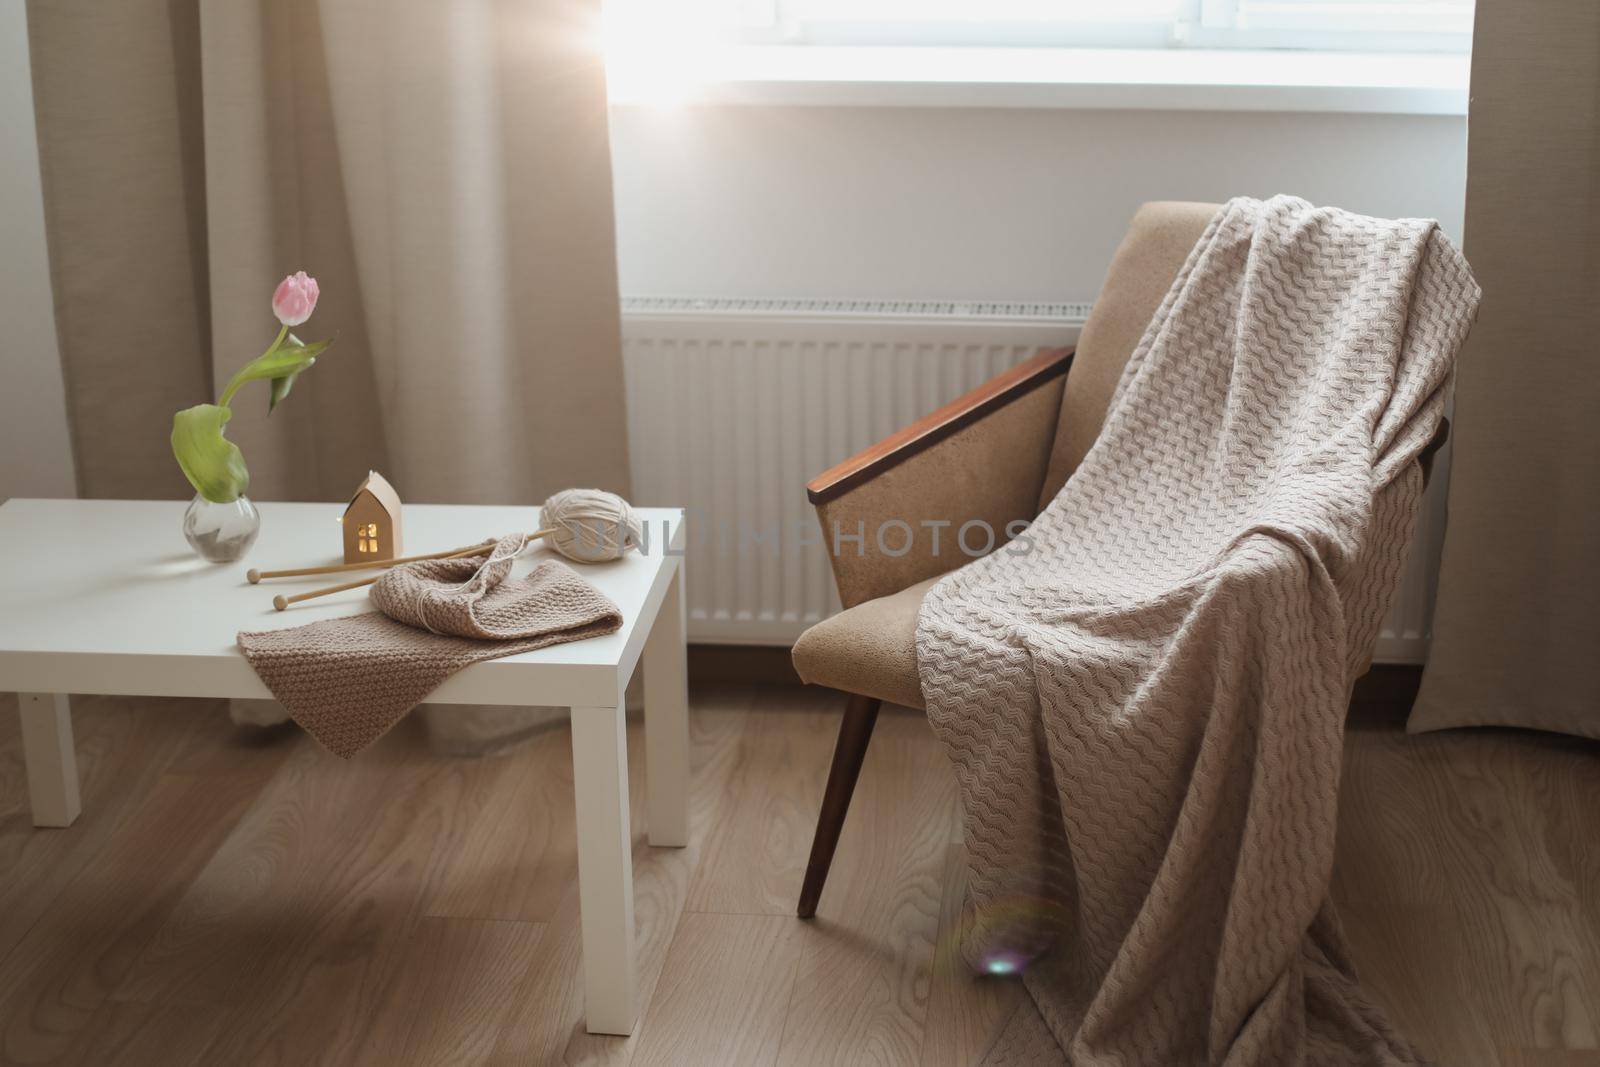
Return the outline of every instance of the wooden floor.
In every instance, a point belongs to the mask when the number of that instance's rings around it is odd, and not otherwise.
[[[1008,980],[970,978],[955,961],[952,925],[964,878],[954,777],[919,715],[884,712],[817,920],[804,924],[791,916],[839,712],[835,698],[793,687],[747,687],[695,691],[691,847],[649,849],[638,804],[634,821],[642,1016],[632,1038],[593,1038],[582,1030],[569,736],[561,725],[511,755],[473,761],[432,755],[414,721],[349,765],[333,759],[291,729],[254,737],[234,731],[215,702],[76,700],[75,709],[85,813],[72,830],[35,831],[28,822],[14,701],[0,698],[0,1059],[7,1063],[156,1064],[337,1063],[966,1064],[1019,993]],[[1448,1065],[1600,1064],[1600,745],[1529,734],[1487,731],[1409,739],[1391,726],[1351,730],[1336,892],[1368,986],[1421,1047]],[[639,747],[629,753],[637,800],[644,767]]]

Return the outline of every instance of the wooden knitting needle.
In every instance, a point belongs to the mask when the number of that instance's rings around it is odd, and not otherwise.
[[[431,559],[450,558],[475,552],[494,544],[494,540],[487,540],[475,545],[444,551],[376,561],[292,569],[261,571],[254,569],[248,571],[246,577],[251,584],[256,584],[263,579],[307,576],[392,567],[400,564]]]
[[[276,610],[280,612],[286,610],[289,605],[311,599],[316,598],[373,584],[377,581],[375,577],[320,589],[287,597],[280,595],[274,596],[273,605]]]
[[[279,595],[274,597],[273,605],[276,610],[283,611],[292,604],[336,593],[359,588],[376,583],[381,575],[290,596]],[[413,560],[403,560],[391,561],[396,563],[427,559],[447,559],[480,554],[486,546],[494,545],[493,540],[482,544],[455,551],[449,554],[436,554],[432,556],[417,557]],[[549,528],[527,536],[524,545],[554,532]]]
[[[278,595],[274,597],[273,604],[276,610],[282,611],[292,604],[373,584],[382,576],[375,576],[364,579],[289,596]],[[494,542],[486,542],[485,545],[472,546],[449,554],[435,554],[411,560],[399,560],[391,562],[410,562],[425,559],[446,559],[457,558],[481,553],[486,546]]]

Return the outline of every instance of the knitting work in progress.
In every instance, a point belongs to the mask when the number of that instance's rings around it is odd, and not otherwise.
[[[514,560],[528,543],[526,536],[505,537],[481,555],[416,562],[389,569],[372,587],[370,598],[379,611],[287,629],[238,634],[238,644],[254,670],[292,717],[329,751],[346,759],[378,739],[450,675],[474,663],[617,631],[623,622],[618,607],[564,563],[542,560],[521,580],[510,580]]]
[[[970,867],[964,952],[978,970],[1021,974],[1029,993],[986,1054],[989,1064],[1369,1064],[1415,1062],[1416,1054],[1359,988],[1329,902],[1345,709],[1401,575],[1423,482],[1416,456],[1439,428],[1451,366],[1474,316],[1480,293],[1463,258],[1430,220],[1377,220],[1282,197],[1232,200],[1209,224],[1126,365],[1097,442],[1067,484],[1020,540],[950,574],[927,593],[916,630],[919,673],[931,723],[950,751],[961,787]]]

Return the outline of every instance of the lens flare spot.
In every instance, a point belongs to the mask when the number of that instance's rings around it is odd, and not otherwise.
[[[992,952],[984,961],[982,968],[987,974],[1000,976],[1020,974],[1031,958],[1014,950]]]

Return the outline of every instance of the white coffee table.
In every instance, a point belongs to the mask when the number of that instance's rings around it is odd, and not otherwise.
[[[245,561],[219,566],[196,558],[181,536],[183,502],[12,500],[0,507],[0,691],[19,692],[24,750],[34,821],[39,827],[70,827],[80,808],[68,693],[269,699],[270,694],[235,647],[236,632],[290,626],[370,610],[364,591],[338,594],[275,612],[273,593],[306,591],[341,579],[310,578],[249,585],[245,570],[340,562],[339,504],[262,503],[262,535]],[[634,923],[624,693],[636,665],[644,658],[649,843],[676,848],[687,844],[688,731],[682,561],[685,534],[681,509],[639,509],[647,527],[648,549],[612,563],[574,566],[622,609],[623,627],[610,635],[476,664],[451,677],[428,697],[428,703],[571,707],[587,1028],[592,1033],[630,1034],[635,1020]],[[473,543],[488,536],[538,528],[537,507],[405,506],[405,549],[413,553]],[[555,553],[542,548],[526,555],[517,572]]]

